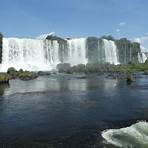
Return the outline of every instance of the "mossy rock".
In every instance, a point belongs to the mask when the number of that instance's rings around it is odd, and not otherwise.
[[[0,73],[0,84],[3,83],[9,83],[9,75],[5,73]]]
[[[18,74],[18,78],[22,80],[31,80],[37,78],[38,76],[36,73],[27,71],[20,71]]]

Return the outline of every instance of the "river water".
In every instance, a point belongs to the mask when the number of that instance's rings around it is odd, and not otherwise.
[[[129,126],[138,122],[139,121],[143,121],[148,119],[148,77],[143,77],[138,79],[129,86],[124,80],[108,79],[102,76],[91,76],[85,79],[80,79],[62,75],[54,75],[52,76],[43,76],[31,81],[11,80],[9,85],[0,85],[0,92],[0,147],[12,147],[23,148],[21,147],[29,148],[33,147],[38,148],[51,148],[90,148],[113,148],[116,146],[108,144],[110,137],[112,141],[117,141],[121,143],[122,139],[119,141],[117,137],[118,135],[122,138],[117,131],[116,135],[116,139],[112,139],[114,133],[105,139],[102,136],[102,131],[107,132],[106,129],[117,129]],[[142,147],[137,141],[138,148]],[[133,140],[126,142],[132,144]],[[148,128],[147,122],[145,127]],[[132,147],[136,147],[135,143]],[[115,143],[110,141],[113,145]]]

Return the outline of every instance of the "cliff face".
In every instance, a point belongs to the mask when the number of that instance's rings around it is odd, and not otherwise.
[[[88,63],[98,63],[98,59],[99,53],[98,54],[99,49],[98,51],[99,46],[98,43],[99,39],[95,37],[88,37],[86,42],[87,46],[87,53]]]
[[[139,43],[133,42],[130,41],[125,38],[117,40],[110,36],[104,36],[100,38],[93,37],[89,37],[87,38],[87,42],[88,62],[91,63],[105,63],[108,50],[107,52],[106,48],[110,48],[110,51],[113,48],[110,43],[110,46],[111,47],[104,47],[106,46],[104,40],[106,40],[110,42],[111,43],[114,43],[116,46],[118,62],[121,64],[126,64],[130,62],[137,63],[138,63],[138,53],[140,53],[141,52],[140,45]]]
[[[137,63],[138,61],[138,52],[139,54],[141,50],[140,48],[140,44],[138,43],[132,42],[128,40],[125,38],[124,39],[116,40],[115,41],[118,51],[119,59],[119,63],[126,64],[130,62],[132,62]]]
[[[0,32],[0,63],[2,63],[2,45],[3,41],[2,43],[3,37],[3,36]]]
[[[57,36],[49,36],[45,39],[52,42],[52,44],[55,40],[58,44],[58,48],[59,48],[58,52],[59,60],[63,63],[65,63],[68,59],[67,60],[68,54],[68,45],[67,40],[64,39]]]

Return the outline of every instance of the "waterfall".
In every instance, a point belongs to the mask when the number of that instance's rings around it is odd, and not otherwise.
[[[68,40],[69,50],[69,54],[68,61],[72,66],[74,65],[83,64],[87,64],[88,60],[87,57],[86,42],[86,38],[81,38],[77,39],[72,39]]]
[[[50,49],[47,54],[47,48],[45,48],[43,40],[33,39],[29,39],[11,38],[3,38],[3,46],[2,59],[2,63],[0,67],[0,71],[4,71],[5,73],[9,67],[13,67],[18,70],[22,68],[22,69],[32,71],[38,71],[42,70],[46,71],[56,68],[52,66],[55,65],[56,65],[58,60],[58,45],[56,41],[55,41],[52,43],[49,42],[48,48],[49,47]],[[47,55],[49,56],[44,56]],[[55,62],[56,64],[53,63]]]
[[[114,41],[109,40],[105,39],[91,38],[83,38],[67,39],[63,39],[59,37],[54,36],[50,36],[50,39],[45,39],[46,35],[43,35],[36,39],[11,38],[3,38],[2,59],[2,64],[0,64],[0,71],[2,72],[6,72],[9,67],[13,67],[18,70],[21,69],[32,71],[47,71],[51,70],[56,69],[57,64],[62,63],[70,63],[71,65],[72,66],[80,64],[94,63],[106,63],[115,64],[115,65],[119,64],[119,55],[117,47]],[[144,63],[147,58],[145,54],[146,53],[139,53],[138,58],[139,58],[139,62]],[[130,50],[130,52],[130,58],[133,58],[131,57],[132,55]]]
[[[105,57],[105,61],[106,63],[115,64],[115,65],[119,64],[118,59],[117,47],[116,46],[114,42],[109,40],[103,39],[104,45]]]
[[[55,66],[60,63],[59,56],[59,43],[55,40],[44,40],[44,46],[46,61],[46,63],[52,67],[52,69],[57,67]]]
[[[139,63],[146,63],[144,62],[148,59],[145,53],[143,52],[139,53],[138,52],[138,57]]]

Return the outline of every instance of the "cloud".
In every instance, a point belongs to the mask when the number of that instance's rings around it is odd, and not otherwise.
[[[125,26],[126,24],[126,22],[120,22],[119,25],[121,27]]]
[[[123,28],[126,24],[126,22],[121,22],[118,24],[118,28],[116,30],[117,35],[120,36],[121,34],[121,32]]]
[[[116,30],[117,34],[118,33],[121,31],[118,27]]]

